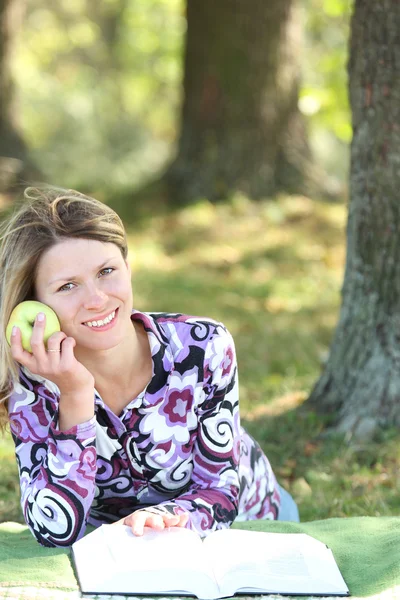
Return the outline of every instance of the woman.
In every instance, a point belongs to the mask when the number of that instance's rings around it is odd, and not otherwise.
[[[57,314],[62,328],[44,343],[45,314],[37,314],[31,339],[32,354],[23,349],[19,327],[13,327],[10,349],[3,335],[0,348],[2,410],[8,417],[15,445],[21,483],[21,503],[25,519],[37,541],[46,546],[68,546],[83,535],[87,522],[95,526],[118,521],[130,526],[135,534],[142,535],[145,526],[157,529],[172,526],[187,526],[202,534],[230,525],[234,520],[298,518],[294,501],[277,483],[271,467],[258,445],[239,426],[237,366],[233,341],[225,326],[210,319],[174,314],[153,314],[134,311],[125,231],[118,215],[104,204],[73,191],[28,188],[24,202],[5,225],[0,258],[1,321],[4,333],[12,310],[22,300],[35,299],[51,307]]]

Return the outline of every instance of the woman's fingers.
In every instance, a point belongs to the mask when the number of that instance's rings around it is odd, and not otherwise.
[[[30,343],[32,349],[32,353],[39,362],[43,362],[46,356],[46,349],[44,343],[44,333],[46,321],[44,313],[39,313],[36,317],[32,332]]]
[[[61,346],[64,340],[67,338],[66,334],[61,331],[58,331],[50,336],[47,342],[47,352],[51,354],[61,353],[61,351],[64,346]]]
[[[157,515],[144,511],[138,511],[135,513],[133,513],[131,521],[131,528],[134,534],[141,537],[144,533],[144,529],[146,526],[157,530],[161,530],[165,528],[164,524],[163,519],[161,515]]]
[[[21,332],[19,327],[14,326],[12,330],[10,341],[11,350],[11,354],[14,360],[21,364],[30,368],[29,365],[32,364],[32,354],[22,348],[22,337]]]
[[[188,520],[188,515],[189,514],[186,513],[178,515],[167,514],[163,517],[165,526],[168,527],[184,527],[186,524]]]
[[[189,514],[187,513],[183,513],[179,515],[179,521],[177,525],[175,526],[184,527],[185,527],[188,522],[189,518]]]
[[[51,335],[45,346],[44,339],[44,328],[40,319],[34,326],[31,338],[32,353],[23,349],[21,332],[18,327],[14,327],[10,339],[11,353],[14,360],[34,373],[51,381],[58,386],[61,396],[60,402],[65,397],[74,398],[85,390],[88,398],[94,387],[94,378],[90,371],[77,360],[74,354],[76,343],[75,339],[67,336],[64,332],[58,331]]]
[[[133,513],[126,518],[124,522],[126,525],[130,526],[133,533],[138,536],[142,536],[144,532],[144,528],[149,517],[150,516],[154,516],[144,511],[138,511]]]
[[[74,338],[65,336],[64,334],[64,337],[62,341],[61,339],[61,352],[67,357],[73,358],[74,356],[73,350],[76,346],[76,342]]]
[[[64,332],[60,331],[56,332],[50,336],[46,345],[44,342],[44,332],[45,322],[40,319],[39,314],[35,321],[30,341],[32,350],[32,353],[25,350],[22,345],[22,335],[19,327],[14,327],[11,336],[10,344],[12,357],[18,362],[36,374],[51,378],[52,375],[59,375],[63,372],[71,369],[73,364],[74,358],[73,348],[77,345],[73,338],[68,338]]]
[[[130,527],[133,533],[138,536],[142,536],[146,527],[152,528],[160,531],[167,527],[184,527],[188,521],[189,515],[185,513],[178,515],[174,515],[167,513],[154,514],[154,512],[143,510],[138,510],[118,522],[119,524],[123,524]]]
[[[164,518],[160,515],[154,515],[149,514],[151,515],[146,519],[146,526],[150,527],[157,530],[163,530],[165,527]]]

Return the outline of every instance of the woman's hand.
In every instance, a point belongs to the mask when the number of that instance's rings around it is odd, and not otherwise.
[[[20,329],[14,326],[11,338],[11,354],[16,361],[25,366],[34,374],[45,377],[55,383],[59,388],[61,393],[70,393],[89,386],[94,387],[94,379],[90,372],[80,363],[76,359],[73,351],[76,341],[61,331],[54,333],[47,341],[47,351],[44,341],[44,334],[46,319],[44,313],[39,313],[35,321],[31,338],[32,353],[24,350],[22,346]]]
[[[188,521],[189,516],[188,513],[183,513],[179,515],[174,515],[164,511],[156,512],[143,509],[136,511],[116,523],[129,526],[134,534],[141,537],[144,533],[144,528],[147,527],[160,531],[166,528],[173,527],[184,527]]]
[[[40,312],[35,321],[31,338],[32,353],[23,349],[20,329],[14,326],[11,338],[11,353],[14,360],[26,367],[33,373],[49,380],[56,384],[60,391],[60,413],[59,426],[61,430],[66,430],[75,425],[89,420],[94,414],[94,376],[75,357],[73,350],[76,344],[75,340],[61,331],[55,333],[47,340],[47,350],[44,341],[45,315]]]

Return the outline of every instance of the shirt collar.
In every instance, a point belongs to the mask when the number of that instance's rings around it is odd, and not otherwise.
[[[154,317],[158,315],[162,315],[165,313],[144,313],[137,310],[133,309],[131,315],[131,319],[142,323],[147,334],[149,341],[150,348],[153,361],[153,376],[158,374],[159,369],[158,364],[162,371],[173,371],[174,359],[168,336],[166,334]],[[57,385],[41,376],[31,373],[27,367],[21,367],[19,368],[32,380],[42,383],[50,392],[56,396],[61,395]],[[104,406],[103,401],[95,389],[95,397],[96,403]]]
[[[135,321],[141,321],[148,336],[152,356],[158,353],[161,347],[164,353],[168,354],[172,362],[173,358],[168,337],[153,316],[158,314],[161,315],[165,313],[143,313],[137,310],[133,309],[131,315],[131,319]]]

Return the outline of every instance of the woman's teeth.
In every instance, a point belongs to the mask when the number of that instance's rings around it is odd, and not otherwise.
[[[114,319],[116,312],[117,311],[113,311],[110,315],[105,318],[106,319],[95,321],[89,321],[84,324],[88,326],[91,327],[100,327],[105,325],[109,323]]]

